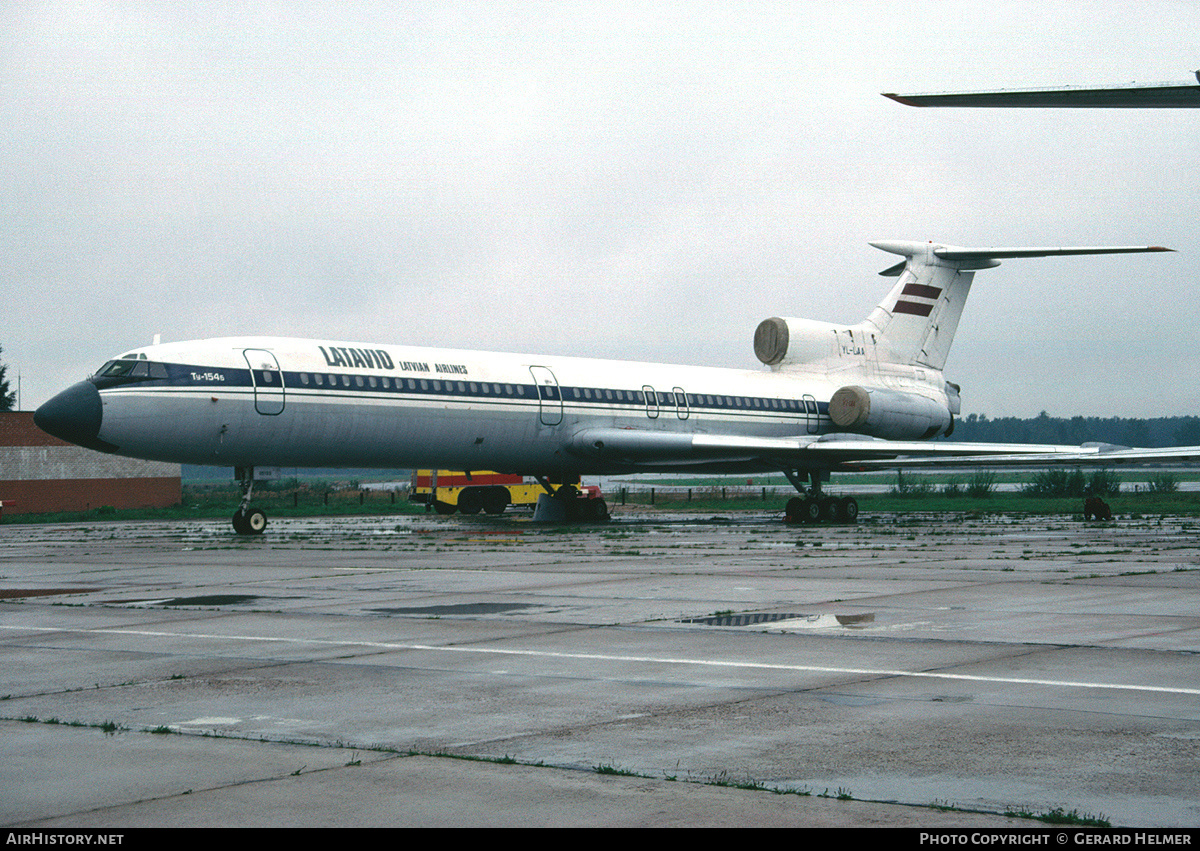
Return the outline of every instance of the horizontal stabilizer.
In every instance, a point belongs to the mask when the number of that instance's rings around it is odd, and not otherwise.
[[[1173,250],[1160,246],[1067,247],[1003,248],[990,248],[978,249],[943,246],[933,250],[936,256],[949,260],[998,259],[1079,255],[1165,252]]]
[[[971,248],[910,241],[874,241],[869,244],[883,251],[911,258],[918,257],[944,261],[966,269],[988,268],[998,265],[1000,259],[1052,257],[1057,256],[1167,252],[1174,250],[1163,246],[1106,246],[1084,247],[1001,247]],[[906,265],[901,262],[879,273],[884,276],[899,276]]]

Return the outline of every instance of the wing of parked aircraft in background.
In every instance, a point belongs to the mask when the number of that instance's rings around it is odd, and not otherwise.
[[[1161,83],[1137,86],[1038,88],[1034,89],[1005,89],[989,91],[907,94],[883,93],[884,96],[906,105],[924,107],[1093,108],[1200,108],[1200,85],[1180,83]],[[1195,73],[1200,82],[1200,72]]]

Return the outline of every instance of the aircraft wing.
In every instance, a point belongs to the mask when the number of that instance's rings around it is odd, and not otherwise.
[[[982,467],[1071,465],[1076,466],[1122,466],[1153,463],[1180,463],[1200,461],[1200,446],[1176,447],[1152,449],[1120,447],[1106,444],[1078,446],[1052,446],[1033,444],[1018,445],[1019,452],[1004,451],[1004,447],[1013,445],[977,443],[956,443],[942,442],[942,446],[953,447],[949,454],[901,454],[889,459],[863,459],[845,463],[841,469],[851,470],[892,469],[903,467],[944,467],[965,466]],[[959,451],[971,446],[983,448],[977,452]]]
[[[680,433],[639,429],[594,428],[577,431],[566,448],[575,455],[634,465],[678,465],[758,461],[789,469],[815,468],[846,471],[913,467],[1081,465],[1097,466],[1200,461],[1200,446],[1153,449],[1138,449],[1105,444],[1063,445],[990,443],[935,441],[897,441],[846,434],[802,435],[787,437],[760,437],[744,435]]]
[[[749,436],[703,434],[615,428],[588,428],[575,433],[566,449],[573,454],[616,462],[636,464],[732,462],[753,460],[757,458],[791,454],[800,451],[805,444],[813,441],[815,437],[797,437],[765,438]]]
[[[1026,108],[1032,107],[1085,108],[1200,108],[1200,86],[1174,83],[1165,83],[1145,86],[1123,86],[1096,88],[1025,89],[917,94],[883,93],[883,96],[906,105],[922,107],[995,107]]]

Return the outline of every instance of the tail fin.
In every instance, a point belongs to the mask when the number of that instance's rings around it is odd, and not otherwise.
[[[1057,248],[964,248],[917,242],[886,241],[870,243],[873,247],[908,258],[904,262],[881,272],[886,276],[899,276],[899,280],[886,297],[871,313],[863,325],[875,332],[877,356],[882,360],[923,366],[943,370],[976,270],[998,266],[1000,259],[1070,255],[1155,252],[1172,250],[1158,246]]]

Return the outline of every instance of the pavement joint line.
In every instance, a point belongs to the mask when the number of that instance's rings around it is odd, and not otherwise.
[[[596,654],[497,648],[443,646],[357,640],[336,640],[227,634],[192,633],[120,629],[86,629],[0,625],[0,629],[18,631],[121,635],[135,637],[214,639],[233,641],[249,641],[326,646],[365,647],[378,649],[481,654],[618,662],[631,662],[782,671],[918,678],[1021,685],[1033,685],[1078,688],[1089,688],[1188,695],[1200,695],[1200,688],[1191,688],[1010,677],[1002,677],[918,671],[784,664],[728,660],[713,660],[634,655]]]

